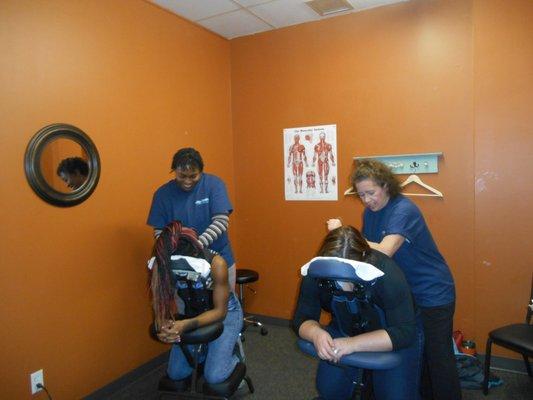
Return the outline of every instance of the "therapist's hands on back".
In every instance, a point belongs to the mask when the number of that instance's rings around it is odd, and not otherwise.
[[[342,226],[342,221],[338,218],[333,218],[335,219],[330,219],[326,221],[328,231],[331,231],[338,228]]]

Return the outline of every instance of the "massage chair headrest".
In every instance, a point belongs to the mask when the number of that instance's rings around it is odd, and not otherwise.
[[[301,272],[302,276],[309,276],[313,278],[353,282],[368,282],[373,281],[385,274],[382,271],[368,263],[347,259],[335,257],[316,257],[301,267]]]

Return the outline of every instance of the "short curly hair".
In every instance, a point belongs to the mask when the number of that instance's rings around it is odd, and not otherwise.
[[[171,167],[172,172],[178,168],[186,170],[191,169],[197,169],[201,172],[203,172],[204,164],[202,158],[200,154],[196,149],[192,148],[182,148],[175,153],[172,160]]]
[[[87,161],[79,157],[71,157],[64,159],[60,162],[56,171],[56,172],[59,177],[62,173],[65,174],[75,174],[77,170],[82,176],[88,176],[89,172],[89,167]]]
[[[388,166],[379,161],[371,159],[356,160],[355,172],[352,174],[351,181],[353,189],[356,192],[356,184],[364,180],[369,179],[373,180],[377,185],[387,190],[388,195],[392,198],[396,197],[402,190],[400,184]]]

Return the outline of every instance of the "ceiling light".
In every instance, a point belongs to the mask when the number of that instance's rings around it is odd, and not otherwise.
[[[352,5],[346,0],[313,0],[305,2],[310,7],[317,13],[322,16],[326,16],[332,14],[341,12],[350,11],[354,9]]]

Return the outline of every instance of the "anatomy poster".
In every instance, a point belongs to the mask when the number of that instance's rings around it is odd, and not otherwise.
[[[285,195],[285,200],[323,200],[338,200],[337,158],[336,125],[315,126],[284,129]]]

